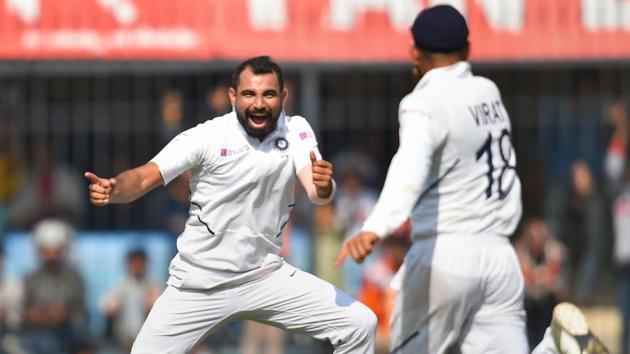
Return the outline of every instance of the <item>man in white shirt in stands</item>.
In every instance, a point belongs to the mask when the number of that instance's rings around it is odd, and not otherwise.
[[[414,41],[411,52],[414,64],[414,75],[420,80],[414,90],[401,101],[399,109],[400,133],[400,146],[390,165],[384,187],[372,213],[365,221],[361,232],[344,243],[337,261],[339,266],[348,255],[360,262],[372,251],[374,243],[389,234],[410,217],[414,242],[392,284],[398,293],[392,317],[392,353],[400,354],[481,353],[528,353],[525,329],[525,314],[522,300],[524,285],[517,258],[509,240],[521,217],[521,185],[516,170],[515,154],[511,141],[511,124],[497,87],[492,81],[472,74],[467,60],[469,53],[468,28],[464,17],[450,5],[439,5],[420,12],[411,29]],[[566,315],[553,318],[583,320],[572,306],[559,308]],[[545,345],[555,351],[553,340],[548,340]],[[583,333],[582,328],[569,334]]]
[[[288,264],[279,256],[283,231],[294,203],[294,187],[297,176],[313,203],[321,205],[331,202],[335,191],[331,164],[320,157],[314,133],[306,120],[299,116],[286,116],[282,108],[287,95],[281,68],[267,56],[250,58],[240,64],[234,72],[229,93],[234,110],[230,113],[207,121],[178,135],[147,164],[124,172],[113,178],[100,178],[89,171],[85,175],[90,181],[90,198],[92,203],[99,206],[133,201],[157,186],[166,184],[185,171],[191,171],[190,214],[183,232],[177,239],[178,253],[171,262],[167,289],[157,300],[133,345],[132,353],[187,353],[211,331],[231,321],[249,319],[330,341],[335,348],[335,353],[373,353],[376,318],[369,309],[328,283]]]

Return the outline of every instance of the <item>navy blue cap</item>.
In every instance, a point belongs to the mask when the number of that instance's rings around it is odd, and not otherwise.
[[[418,48],[441,52],[451,52],[463,48],[467,42],[469,33],[468,27],[465,19],[460,12],[450,5],[439,5],[425,9],[419,13],[414,22],[411,29],[415,44]]]

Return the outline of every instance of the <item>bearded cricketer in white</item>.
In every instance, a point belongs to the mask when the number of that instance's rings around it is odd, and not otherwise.
[[[249,319],[332,342],[336,353],[373,353],[376,317],[368,308],[325,281],[291,266],[280,257],[282,234],[294,202],[294,188],[297,177],[313,203],[320,205],[330,203],[335,193],[331,164],[321,158],[314,133],[304,117],[284,115],[283,106],[287,94],[281,68],[267,56],[247,59],[236,68],[229,93],[234,109],[231,113],[207,121],[178,135],[147,164],[124,172],[113,178],[100,178],[88,171],[85,175],[90,181],[90,200],[95,205],[102,206],[114,203],[129,203],[156,187],[166,184],[185,171],[191,171],[190,214],[183,232],[177,239],[178,253],[171,262],[167,289],[157,300],[133,345],[132,353],[187,353],[211,331],[231,321]]]

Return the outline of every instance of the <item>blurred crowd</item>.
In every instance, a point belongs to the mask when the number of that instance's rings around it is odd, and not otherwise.
[[[540,341],[551,318],[553,306],[562,301],[572,301],[583,307],[616,302],[622,322],[620,330],[619,353],[629,354],[630,294],[630,203],[630,164],[628,160],[628,113],[626,103],[618,100],[606,108],[603,115],[611,130],[607,146],[603,147],[603,162],[601,166],[593,166],[584,159],[578,158],[570,161],[568,180],[545,187],[544,207],[539,214],[526,211],[520,230],[513,239],[525,281],[525,304],[527,315],[527,327],[530,346]],[[615,287],[618,295],[610,294]],[[603,175],[602,180],[598,180],[596,175]]]
[[[128,350],[145,317],[164,286],[146,277],[147,254],[141,247],[130,248],[127,257],[127,275],[102,299],[101,314],[108,322],[101,334],[86,331],[88,314],[85,305],[86,282],[69,255],[75,231],[86,226],[87,195],[80,171],[59,158],[54,140],[43,132],[26,150],[11,115],[2,113],[0,120],[0,236],[11,230],[28,230],[39,255],[39,267],[23,279],[0,278],[0,353],[90,353],[107,351],[117,353]],[[616,305],[623,320],[620,353],[629,354],[630,332],[630,166],[628,162],[629,118],[627,104],[620,100],[605,107],[600,125],[610,127],[609,137],[603,146],[592,146],[591,153],[603,156],[600,160],[574,153],[565,156],[566,177],[555,177],[536,187],[543,207],[525,211],[521,226],[513,239],[524,277],[528,335],[531,344],[539,343],[550,320],[553,306],[563,300],[575,301],[579,306]],[[296,205],[286,234],[284,254],[289,262],[334,284],[368,305],[378,316],[378,353],[387,353],[389,331],[388,320],[395,295],[389,286],[410,244],[410,225],[406,223],[379,245],[378,251],[362,265],[347,261],[340,270],[333,267],[334,261],[344,240],[357,232],[376,203],[387,163],[373,149],[377,141],[366,144],[364,140],[329,156],[335,167],[338,190],[334,204],[314,207],[299,188],[296,192]],[[252,322],[230,326],[211,336],[198,348],[197,353],[215,353],[219,347],[239,348],[244,353],[284,353],[289,348],[299,348],[302,353],[330,352],[325,345]],[[159,226],[175,236],[181,231],[188,214],[188,176],[184,174],[167,186],[164,198],[152,208],[153,218],[164,223]],[[167,141],[184,128],[182,97],[176,90],[165,93],[161,105],[163,142]],[[202,117],[215,116],[231,110],[224,86],[219,85],[208,93],[206,105],[200,111]],[[526,184],[536,181],[535,171],[518,171]],[[122,218],[132,212],[133,206],[115,211]],[[563,132],[568,143],[580,136]],[[128,168],[124,162],[116,169]]]

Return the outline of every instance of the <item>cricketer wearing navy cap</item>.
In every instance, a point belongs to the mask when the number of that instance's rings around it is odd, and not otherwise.
[[[419,80],[427,71],[436,66],[441,66],[440,63],[452,61],[453,58],[459,61],[467,60],[469,53],[469,43],[468,39],[469,33],[468,27],[465,19],[460,12],[451,6],[447,5],[439,5],[426,9],[419,13],[410,29],[413,37],[413,44],[411,50],[411,55],[415,65],[413,72],[415,78]]]
[[[399,106],[400,144],[390,164],[386,180],[376,205],[364,223],[361,232],[344,242],[337,262],[338,266],[348,255],[360,263],[372,251],[374,244],[393,231],[408,218],[412,221],[412,245],[391,286],[398,291],[391,319],[391,352],[396,354],[487,353],[525,354],[528,350],[525,328],[525,314],[522,300],[524,287],[518,261],[509,239],[519,222],[522,210],[520,181],[516,172],[516,156],[510,140],[511,124],[496,85],[488,79],[474,75],[467,60],[469,54],[468,29],[464,17],[451,6],[440,5],[425,10],[418,15],[411,29],[412,34],[411,53],[415,75],[419,80],[413,91],[403,98]]]

